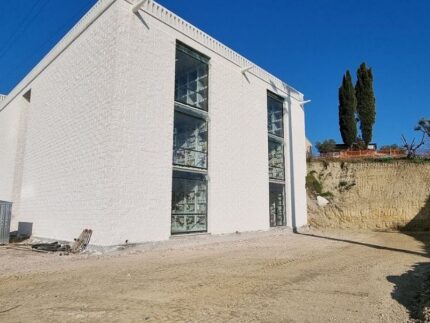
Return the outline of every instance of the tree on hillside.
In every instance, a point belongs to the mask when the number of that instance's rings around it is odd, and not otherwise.
[[[416,144],[415,143],[415,137],[409,144],[408,142],[404,136],[404,135],[401,136],[404,145],[403,146],[406,151],[408,159],[409,158],[414,158],[417,156],[417,152],[425,143],[425,137],[428,136],[430,137],[430,119],[427,119],[423,118],[419,120],[417,125],[414,130],[422,133],[422,137],[420,141]]]
[[[424,133],[428,136],[430,137],[430,119],[421,118],[423,119],[419,120],[418,124],[415,129],[416,131],[420,131]]]
[[[355,90],[353,85],[351,75],[348,69],[342,79],[342,84],[339,90],[339,126],[342,139],[344,143],[350,147],[355,143],[357,135],[357,130],[355,114],[356,110],[357,102],[355,94]]]
[[[328,139],[321,143],[322,142],[316,142],[316,144],[315,145],[320,154],[323,153],[334,152],[336,149],[336,141],[332,139]]]
[[[416,157],[417,155],[417,151],[420,147],[424,145],[425,141],[424,143],[425,134],[423,133],[421,140],[418,144],[415,144],[415,138],[413,138],[412,142],[408,143],[408,142],[403,134],[401,137],[404,144],[403,146],[406,151],[407,158],[409,158],[411,159]]]
[[[372,70],[366,67],[365,63],[362,63],[357,71],[357,82],[355,88],[356,97],[357,101],[357,111],[360,123],[361,136],[366,146],[370,143],[372,139],[373,127],[376,117],[376,113],[375,98],[373,88],[373,77]]]

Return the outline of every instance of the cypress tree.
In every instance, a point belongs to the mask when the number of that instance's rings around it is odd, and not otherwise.
[[[342,139],[344,143],[350,147],[356,140],[357,134],[357,128],[356,123],[355,114],[357,103],[354,87],[352,83],[352,78],[348,69],[342,79],[342,84],[339,90],[339,126]]]
[[[357,103],[357,111],[360,122],[360,126],[361,134],[363,140],[366,146],[370,143],[372,139],[373,127],[376,117],[376,113],[375,98],[373,88],[373,79],[372,70],[366,67],[365,63],[362,63],[357,71],[357,82],[355,88]]]

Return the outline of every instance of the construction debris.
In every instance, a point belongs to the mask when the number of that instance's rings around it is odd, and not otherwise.
[[[75,239],[75,240],[71,247],[69,244],[60,244],[58,241],[50,243],[38,243],[31,245],[32,250],[36,251],[49,252],[65,252],[65,254],[72,253],[79,253],[85,250],[89,243],[92,233],[92,229],[84,229],[79,238]]]
[[[72,246],[70,251],[73,253],[79,253],[83,251],[87,248],[88,245],[92,234],[92,230],[90,229],[84,229],[78,239],[75,239],[75,241]]]
[[[34,244],[32,245],[32,249],[55,252],[58,251],[69,252],[71,248],[70,249],[70,245],[65,244],[63,245],[57,242],[52,242],[54,243],[42,243]]]

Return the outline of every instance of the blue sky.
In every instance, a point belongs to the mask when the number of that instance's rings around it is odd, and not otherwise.
[[[285,81],[305,94],[312,102],[306,106],[306,122],[307,134],[312,142],[332,138],[340,141],[338,126],[338,90],[344,70],[350,69],[353,75],[362,61],[372,67],[374,75],[374,85],[377,102],[377,117],[374,129],[374,141],[380,144],[400,143],[400,135],[404,134],[410,138],[415,135],[413,128],[419,118],[430,117],[429,93],[430,89],[430,1],[424,0],[267,0],[263,1],[251,0],[159,0],[158,2]],[[1,0],[0,5],[0,93],[8,93],[96,1],[92,0]]]

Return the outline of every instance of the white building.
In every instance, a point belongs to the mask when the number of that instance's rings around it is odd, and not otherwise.
[[[307,223],[305,184],[306,162],[303,95],[206,34],[153,1],[146,1],[133,13],[134,2],[126,0],[101,0],[81,20],[20,83],[0,103],[0,200],[13,202],[12,229],[16,229],[19,222],[32,223],[33,236],[72,241],[85,228],[93,229],[92,243],[98,245],[164,240],[173,234],[194,232],[227,233],[238,231],[268,230],[272,226],[300,227]]]

